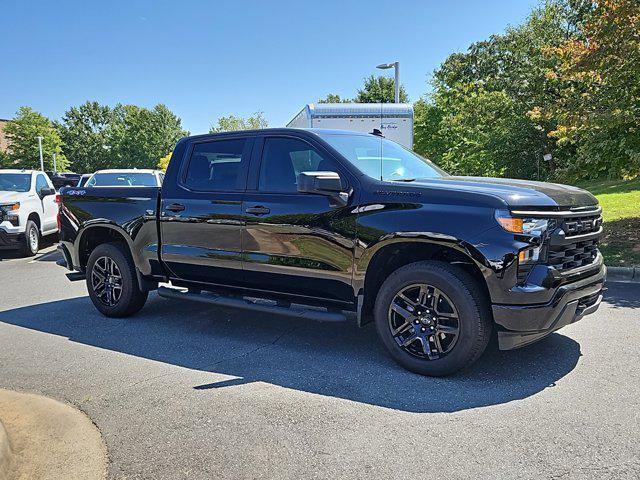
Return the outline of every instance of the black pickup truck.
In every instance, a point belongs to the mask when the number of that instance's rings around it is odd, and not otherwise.
[[[345,311],[354,311],[360,325],[374,321],[380,338],[391,356],[407,369],[426,375],[447,375],[473,363],[484,351],[492,335],[497,334],[500,349],[512,349],[535,341],[599,308],[606,271],[597,243],[602,231],[601,209],[593,195],[575,187],[528,181],[450,176],[428,161],[379,135],[327,130],[267,129],[187,137],[176,143],[162,188],[132,187],[67,188],[62,190],[60,248],[70,277],[84,278],[95,307],[106,316],[127,316],[141,310],[151,289],[168,298],[187,298],[222,306],[276,312],[300,318],[330,321],[345,321]]]

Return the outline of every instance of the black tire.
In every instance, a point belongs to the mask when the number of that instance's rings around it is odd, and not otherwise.
[[[149,293],[140,289],[133,260],[126,247],[119,243],[106,243],[99,245],[92,251],[87,263],[86,276],[87,289],[94,306],[104,315],[108,317],[127,317],[137,312],[144,306]],[[120,281],[115,280],[107,282],[110,286],[111,294],[105,294],[106,288],[94,287],[99,281],[105,262],[112,266],[111,261],[116,265],[111,270],[117,274],[109,275],[113,280],[120,276]],[[115,293],[118,283],[119,287],[117,298]]]
[[[486,295],[471,276],[462,269],[448,263],[432,261],[423,261],[404,266],[392,273],[383,284],[377,295],[374,312],[376,326],[379,337],[393,359],[407,369],[419,374],[431,376],[446,376],[471,365],[482,355],[490,340],[492,329],[491,316]],[[416,334],[418,326],[424,332],[423,324],[413,325],[418,318],[411,316],[407,322],[404,316],[397,317],[395,312],[391,312],[392,302],[397,303],[397,295],[402,292],[411,291],[412,285],[432,286],[440,291],[442,297],[453,304],[453,310],[457,315],[454,321],[457,329],[457,334],[442,334],[442,339],[454,339],[449,341],[450,350],[441,354],[424,346],[424,340],[431,345],[429,340],[435,338],[425,332],[423,339],[408,346],[402,346],[404,338],[394,337],[392,327],[397,325],[398,317],[405,326],[402,330],[408,339]],[[432,357],[420,356],[420,350],[430,350]],[[431,324],[425,324],[426,329],[432,329]],[[436,337],[440,348],[440,337]],[[424,316],[433,315],[433,306],[431,313]],[[421,307],[415,307],[414,313]],[[426,322],[426,317],[420,317]]]
[[[35,222],[31,220],[28,220],[25,229],[23,244],[21,248],[21,253],[25,256],[34,256],[38,253],[40,242],[40,233],[38,228]]]

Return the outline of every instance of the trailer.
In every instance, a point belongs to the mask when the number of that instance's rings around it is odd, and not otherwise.
[[[410,149],[413,147],[413,108],[411,104],[380,103],[309,103],[285,126],[293,128],[316,128],[346,130],[369,133],[376,129],[380,130],[384,136]]]

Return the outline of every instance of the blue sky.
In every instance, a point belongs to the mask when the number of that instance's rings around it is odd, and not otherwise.
[[[282,126],[306,104],[331,93],[352,97],[365,76],[376,73],[375,64],[397,60],[401,62],[401,81],[413,101],[428,91],[429,74],[451,53],[466,50],[468,45],[521,22],[538,2],[534,0],[514,0],[332,1],[126,1],[112,0],[100,2],[2,0],[0,7],[0,118],[11,118],[20,105],[28,105],[55,120],[69,107],[92,99],[104,104],[129,103],[149,107],[162,102],[182,118],[184,127],[194,133],[204,133],[218,117],[232,114],[245,116],[262,110],[272,126]]]

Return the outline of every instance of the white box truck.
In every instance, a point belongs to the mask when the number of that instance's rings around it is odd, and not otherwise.
[[[311,103],[306,105],[287,125],[287,127],[298,128],[315,128],[347,130],[370,133],[375,129],[380,130],[385,137],[405,146],[411,150],[413,146],[413,108],[411,104],[380,103],[321,103],[315,104]]]

